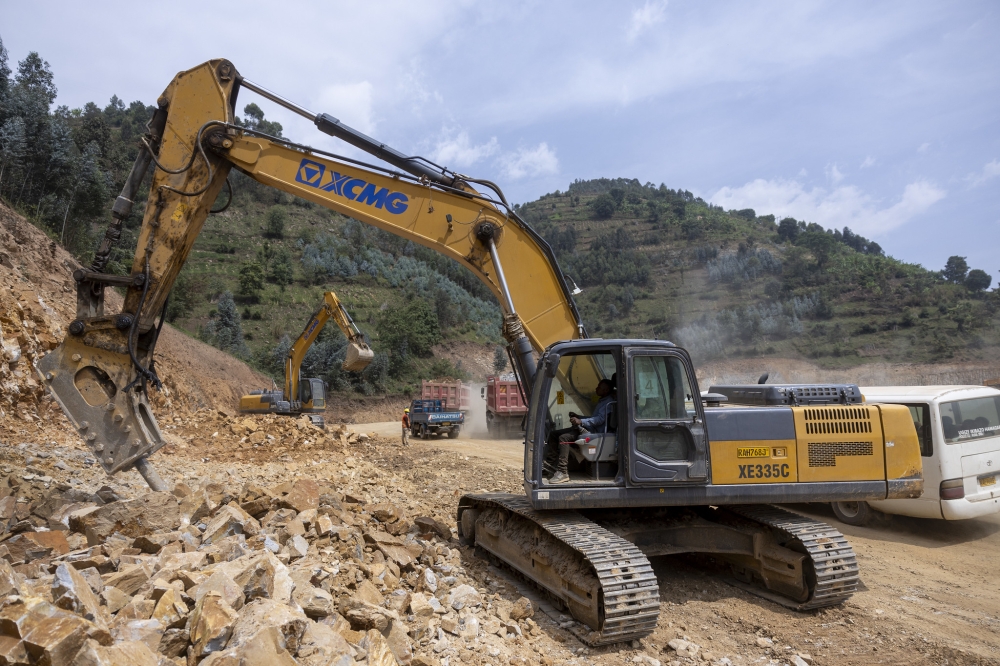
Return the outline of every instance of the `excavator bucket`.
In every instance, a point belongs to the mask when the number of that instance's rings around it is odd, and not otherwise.
[[[369,346],[363,343],[349,342],[346,357],[342,367],[345,371],[359,372],[369,365],[373,359],[374,353]]]

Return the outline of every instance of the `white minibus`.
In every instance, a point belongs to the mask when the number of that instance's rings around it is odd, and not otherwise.
[[[833,511],[840,520],[851,525],[863,525],[874,517],[873,509],[889,514],[952,520],[972,518],[1000,512],[1000,390],[983,386],[886,386],[860,388],[866,402],[904,404],[909,408],[919,438],[923,465],[924,491],[918,499],[899,499],[865,502],[832,502]]]

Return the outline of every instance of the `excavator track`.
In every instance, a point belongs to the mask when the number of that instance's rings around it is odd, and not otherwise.
[[[757,523],[765,525],[783,535],[786,539],[798,542],[805,550],[815,573],[815,582],[808,599],[800,604],[780,594],[775,594],[755,586],[744,586],[747,590],[793,609],[803,611],[833,606],[842,603],[856,592],[860,579],[856,554],[841,532],[829,525],[771,505],[735,505],[724,507],[729,511]]]
[[[527,557],[513,557],[499,542],[491,544],[485,526],[480,523],[476,528],[475,543],[564,603],[575,618],[587,627],[569,628],[581,641],[592,647],[634,640],[649,635],[656,627],[660,605],[657,579],[648,560],[637,547],[574,511],[557,511],[535,512],[526,497],[506,494],[464,495],[459,506],[459,529],[468,539],[467,528],[463,528],[463,513],[472,510],[474,515],[492,510],[506,512],[509,520],[522,520],[543,530]],[[577,564],[588,569],[597,593],[582,594],[579,580],[562,579],[555,575],[545,552],[559,545],[571,549],[578,559]],[[549,575],[539,575],[543,568]]]

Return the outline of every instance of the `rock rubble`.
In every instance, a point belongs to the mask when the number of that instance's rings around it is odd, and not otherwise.
[[[477,662],[477,653],[492,664],[508,644],[541,635],[530,599],[507,602],[468,573],[451,528],[430,515],[410,516],[401,505],[385,501],[370,503],[353,488],[347,493],[331,480],[301,478],[266,487],[250,483],[234,488],[207,479],[194,487],[179,482],[172,493],[147,492],[126,498],[107,485],[92,494],[66,483],[41,482],[34,493],[19,495],[9,506],[0,559],[0,663],[119,664],[203,664],[207,666],[254,664],[420,665]],[[8,500],[23,480],[12,474],[7,479]]]

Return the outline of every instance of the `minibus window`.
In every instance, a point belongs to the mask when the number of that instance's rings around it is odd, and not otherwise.
[[[910,412],[920,444],[921,457],[930,457],[933,453],[933,445],[930,427],[930,412],[928,404],[908,404],[907,406]]]
[[[1000,436],[1000,396],[977,398],[941,403],[940,412],[943,430],[946,442],[952,443],[996,436]]]

